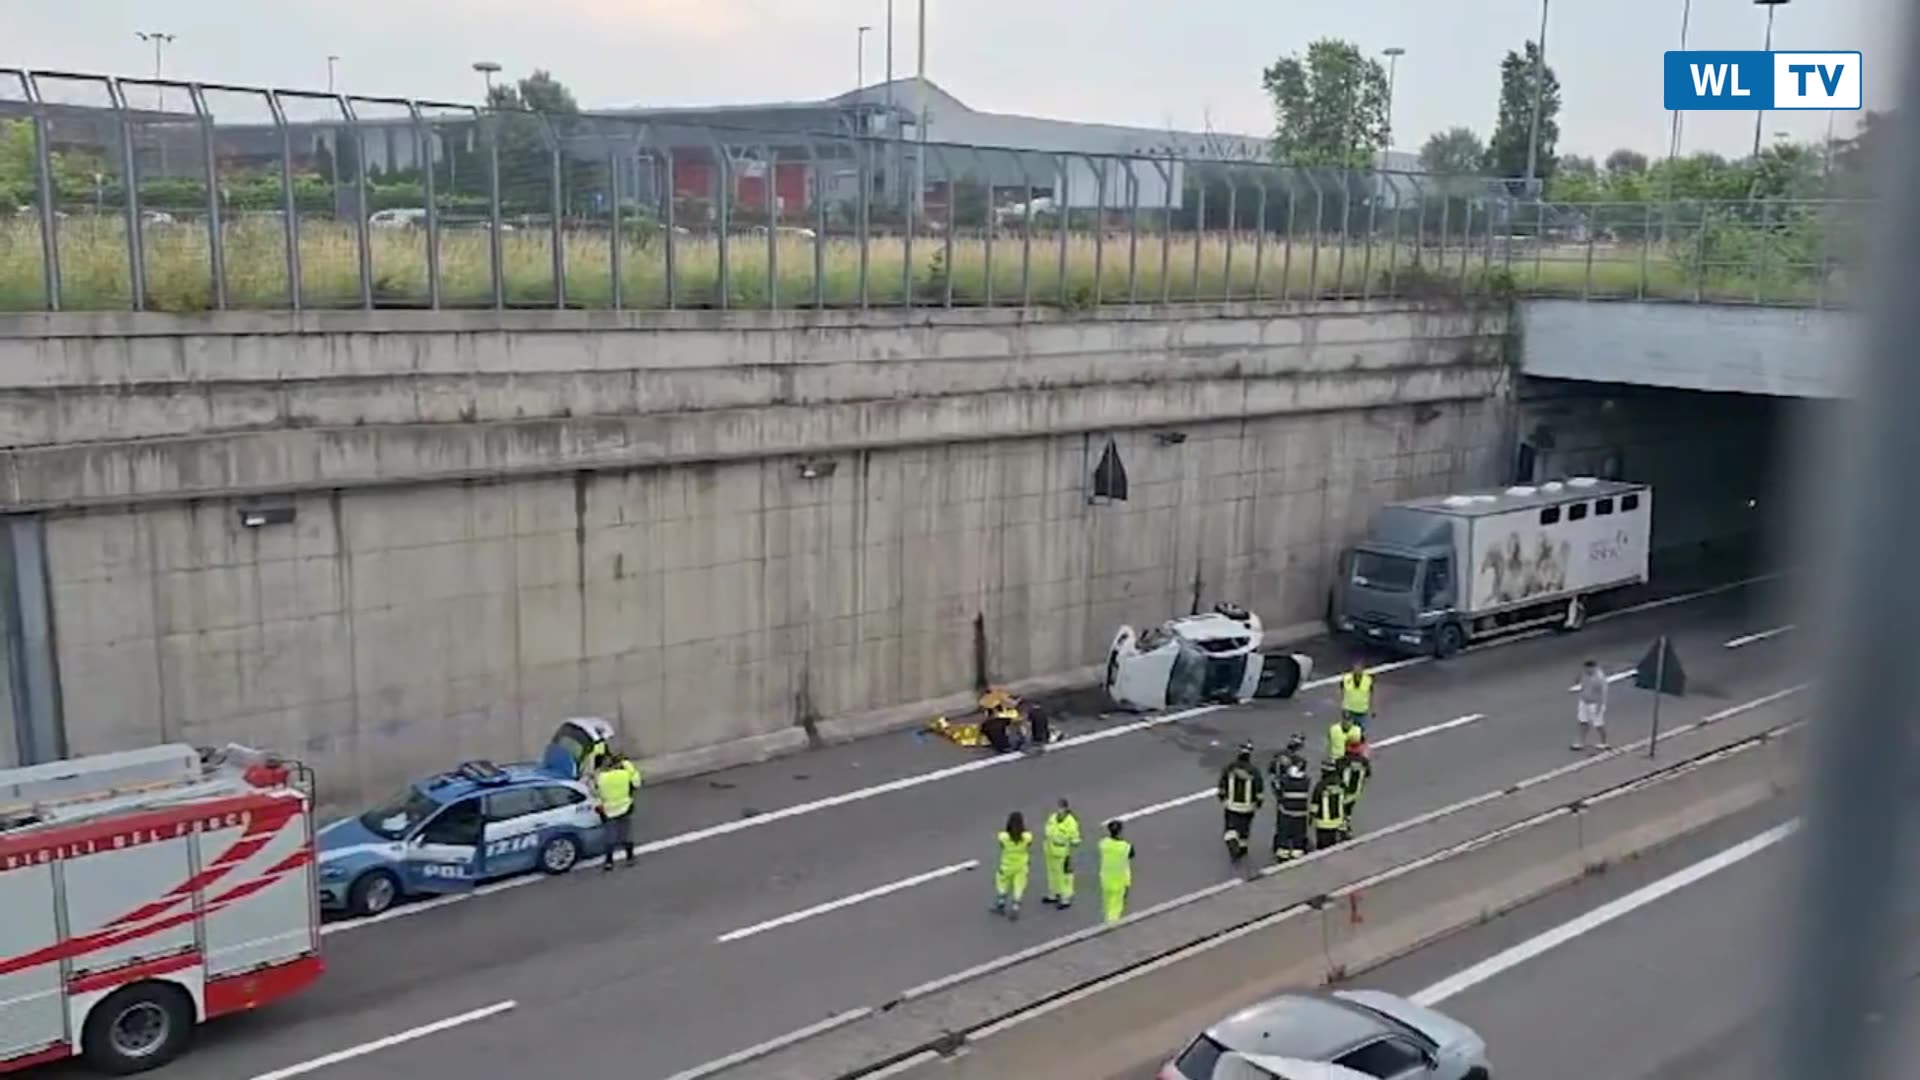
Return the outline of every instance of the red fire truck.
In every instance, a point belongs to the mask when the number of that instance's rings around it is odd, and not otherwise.
[[[208,752],[172,745],[0,770],[0,1037],[0,1074],[78,1055],[102,1071],[125,1075],[157,1067],[183,1053],[198,1022],[251,1009],[304,989],[322,972],[320,923],[314,882],[310,778],[303,768],[239,746]]]

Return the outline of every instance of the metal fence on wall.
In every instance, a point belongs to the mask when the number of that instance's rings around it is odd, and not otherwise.
[[[1482,178],[1282,166],[1256,162],[915,142],[862,134],[860,116],[841,117],[833,131],[736,129],[674,118],[550,116],[423,101],[0,68],[0,164],[31,160],[31,176],[0,171],[0,311],[578,307],[619,309],[922,306],[1085,306],[1195,300],[1347,298],[1510,289],[1523,294],[1830,305],[1846,301],[1843,265],[1864,204],[1833,201],[1571,204],[1516,197],[1503,183]]]

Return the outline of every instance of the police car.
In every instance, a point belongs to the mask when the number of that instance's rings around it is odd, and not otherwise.
[[[585,782],[539,765],[497,765],[477,760],[411,785],[387,803],[359,815],[331,823],[316,833],[320,899],[323,910],[365,916],[379,914],[404,897],[461,892],[481,881],[537,870],[558,875],[604,850],[600,818]]]

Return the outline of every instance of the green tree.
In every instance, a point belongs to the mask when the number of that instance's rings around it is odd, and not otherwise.
[[[1358,168],[1372,168],[1378,153],[1388,145],[1387,72],[1379,62],[1366,56],[1356,44],[1335,39],[1322,39],[1310,44],[1304,56],[1284,56],[1263,71],[1262,83],[1273,104],[1276,123],[1272,147],[1275,160],[1288,164]]]
[[[1537,44],[1529,40],[1520,52],[1508,51],[1500,67],[1500,91],[1496,124],[1487,146],[1485,167],[1490,174],[1501,177],[1520,177],[1525,176],[1535,97],[1534,66],[1540,54]],[[1553,175],[1556,162],[1555,151],[1560,130],[1557,119],[1561,104],[1561,87],[1551,66],[1543,66],[1541,103],[1537,147],[1536,177],[1545,180]]]
[[[595,155],[589,158],[569,151],[580,141],[582,126],[577,102],[569,89],[545,70],[539,70],[511,85],[496,85],[490,92],[487,105],[498,113],[501,200],[514,213],[543,213],[548,210],[552,184],[552,154],[556,146],[561,152],[561,206],[578,208],[590,201],[591,193],[606,186],[606,170]]]
[[[1471,174],[1479,170],[1485,150],[1483,142],[1473,130],[1463,126],[1455,126],[1445,131],[1432,134],[1426,141],[1419,154],[1420,165],[1425,172],[1444,175]]]
[[[1611,176],[1618,176],[1642,173],[1646,172],[1649,166],[1649,160],[1646,154],[1629,148],[1618,148],[1605,159],[1605,170]]]

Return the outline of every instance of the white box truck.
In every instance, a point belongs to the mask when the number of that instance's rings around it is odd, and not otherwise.
[[[198,1022],[255,1008],[303,989],[321,974],[320,923],[313,873],[311,802],[299,767],[242,747],[204,753],[180,744],[0,770],[0,1050],[0,1074],[78,1055],[104,1073],[127,1074],[158,1067],[184,1051]]]
[[[1384,506],[1374,517],[1364,540],[1343,554],[1330,605],[1334,628],[1355,638],[1403,653],[1429,652],[1444,657],[1479,639],[1542,625],[1575,630],[1584,624],[1590,597],[1647,580],[1653,494],[1647,485],[1575,477],[1566,481],[1407,501]]]

